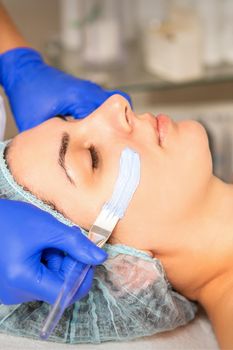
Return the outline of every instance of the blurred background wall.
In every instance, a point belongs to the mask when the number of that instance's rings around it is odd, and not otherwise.
[[[142,109],[154,105],[173,106],[178,104],[182,106],[189,104],[191,109],[194,103],[199,104],[204,102],[219,101],[232,101],[233,97],[233,0],[93,0],[2,0],[21,32],[34,47],[43,53],[47,60],[52,64],[79,77],[93,80],[108,88],[120,88],[130,93],[137,108]],[[17,131],[10,112],[7,105],[8,115],[6,138],[12,137]]]
[[[59,0],[39,0],[41,1],[33,0],[2,0],[2,3],[5,5],[13,19],[22,33],[32,44],[35,47],[39,50],[44,50],[45,43],[48,37],[59,31]]]
[[[39,0],[41,1],[33,0],[1,0],[6,7],[15,22],[22,33],[33,46],[34,47],[44,53],[45,51],[45,43],[50,35],[52,35],[59,31],[59,17],[58,15],[59,9],[57,0]],[[7,109],[8,114],[6,134],[6,138],[10,138],[16,134],[17,130],[15,124],[11,115],[9,107],[6,98],[5,102]]]

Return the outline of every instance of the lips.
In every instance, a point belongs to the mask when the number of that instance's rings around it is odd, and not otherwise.
[[[161,142],[160,135],[159,124],[158,119],[159,118],[155,117],[154,118],[156,122],[156,130],[158,138],[158,143],[161,147]]]
[[[158,114],[160,115],[156,116],[157,125],[157,129],[159,136],[159,145],[162,146],[167,135],[168,131],[169,124],[171,123],[171,119],[166,115],[162,114]]]

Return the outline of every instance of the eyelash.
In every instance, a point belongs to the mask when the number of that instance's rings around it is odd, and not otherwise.
[[[89,150],[91,156],[92,162],[92,169],[97,169],[99,165],[99,156],[97,151],[94,145],[91,145],[88,150]],[[66,116],[58,115],[57,116],[57,117],[65,121],[68,121]]]
[[[92,163],[92,167],[93,169],[97,169],[99,165],[99,159],[98,152],[97,152],[95,147],[93,146],[95,145],[91,145],[89,148],[90,156],[91,154]]]
[[[62,119],[63,121],[67,121],[67,117],[62,115],[58,115],[55,117]]]
[[[66,122],[68,122],[75,119],[74,117],[70,116],[57,115],[56,117],[61,119]]]

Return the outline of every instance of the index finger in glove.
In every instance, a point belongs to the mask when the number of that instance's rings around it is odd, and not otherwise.
[[[103,250],[99,248],[86,237],[77,226],[69,227],[65,225],[53,218],[49,226],[44,234],[40,238],[43,248],[55,248],[65,252],[69,255],[74,259],[86,264],[95,265],[101,264],[107,258],[107,254]]]

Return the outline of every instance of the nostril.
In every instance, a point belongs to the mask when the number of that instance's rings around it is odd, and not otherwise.
[[[133,123],[134,115],[132,112],[131,108],[127,105],[125,107],[125,119],[128,125],[131,129],[133,127]]]
[[[125,105],[121,112],[119,116],[119,120],[120,124],[119,124],[124,132],[129,133],[133,130],[132,119],[130,114],[130,110],[127,105]]]
[[[128,124],[129,124],[128,111],[127,105],[125,108],[125,117]]]

